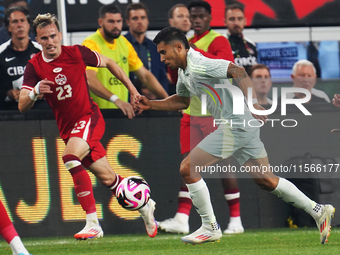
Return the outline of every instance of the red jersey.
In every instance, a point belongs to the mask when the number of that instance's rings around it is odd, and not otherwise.
[[[195,50],[200,52],[203,55],[209,58],[218,59],[224,59],[229,61],[234,62],[234,57],[233,55],[231,46],[228,39],[222,35],[221,36],[217,36],[210,44],[208,48],[207,52],[197,48]],[[200,35],[196,35],[195,33],[194,37],[188,41],[194,43],[196,42],[203,37],[209,33],[210,32],[209,30]]]
[[[89,90],[85,70],[86,66],[98,67],[100,64],[100,59],[98,54],[84,46],[77,45],[73,46],[62,46],[60,57],[50,61],[44,58],[41,52],[35,55],[35,57],[29,60],[24,73],[24,80],[22,88],[32,90],[39,81],[46,79],[55,83],[54,85],[50,85],[53,93],[44,95],[46,101],[51,107],[55,117],[60,133],[62,139],[66,139],[69,133],[74,127],[77,121],[84,116],[90,114],[101,115],[98,106],[93,101],[89,94]]]

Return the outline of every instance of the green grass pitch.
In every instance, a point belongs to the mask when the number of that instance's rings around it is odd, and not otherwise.
[[[319,235],[317,229],[311,228],[290,229],[246,230],[244,234],[230,235],[224,235],[220,242],[202,244],[194,246],[190,244],[186,245],[180,241],[181,235],[176,235],[160,233],[154,238],[150,238],[146,235],[139,234],[121,235],[104,235],[104,238],[86,241],[77,241],[71,237],[45,238],[22,238],[27,249],[34,255],[48,255],[55,254],[62,255],[66,254],[75,255],[82,255],[86,254],[97,255],[112,254],[117,255],[121,254],[128,255],[142,254],[149,255],[153,254],[162,255],[168,254],[171,255],[177,254],[186,255],[202,254],[206,255],[210,254],[215,255],[222,254],[226,255],[243,254],[250,255],[257,254],[261,255],[292,254],[340,254],[340,228],[333,228],[328,243],[321,245],[319,239]],[[0,241],[0,255],[13,254],[6,242]]]

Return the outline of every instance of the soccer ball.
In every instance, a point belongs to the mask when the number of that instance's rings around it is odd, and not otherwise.
[[[116,197],[119,203],[124,209],[132,211],[137,210],[141,208],[146,205],[150,197],[151,192],[148,184],[143,178],[136,176],[129,176],[131,177],[124,178],[118,186],[116,192]]]

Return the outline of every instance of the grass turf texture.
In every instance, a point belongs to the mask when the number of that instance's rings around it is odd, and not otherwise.
[[[340,236],[340,228],[334,228],[331,232],[328,244],[320,245],[319,236],[317,229],[279,229],[257,230],[246,230],[244,234],[230,235],[224,235],[220,242],[197,245],[186,245],[180,241],[181,235],[176,235],[160,233],[154,238],[150,238],[146,235],[137,234],[125,235],[107,235],[103,238],[85,241],[78,241],[70,237],[48,238],[22,238],[26,247],[33,255],[48,254],[56,254],[60,255],[65,254],[79,255],[90,254],[94,255],[113,254],[117,255],[120,254],[128,255],[143,254],[148,255],[155,254],[159,255],[168,254],[202,254],[206,255],[211,254],[215,255],[220,254],[259,254],[263,255],[288,254],[339,254]],[[0,254],[12,254],[8,245],[3,240],[0,244]]]

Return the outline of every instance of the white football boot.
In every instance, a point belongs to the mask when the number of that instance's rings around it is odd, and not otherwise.
[[[183,237],[181,238],[182,242],[187,243],[185,244],[190,243],[194,245],[209,242],[213,242],[217,241],[218,242],[222,236],[222,232],[218,223],[216,222],[214,223],[209,224],[211,225],[203,225],[197,230],[191,234]]]
[[[244,229],[242,225],[241,218],[239,217],[230,217],[230,221],[227,228],[222,232],[225,234],[234,234],[243,233],[244,231]]]
[[[335,208],[331,205],[327,204],[329,205],[320,205],[322,210],[320,217],[314,218],[315,220],[320,233],[320,240],[321,244],[324,244],[326,242],[328,242],[328,238],[330,234],[331,226],[331,221],[334,216],[335,210]]]
[[[103,237],[104,234],[100,224],[92,221],[87,221],[86,224],[86,226],[79,232],[74,235],[75,238],[79,240],[83,240],[97,238]]]
[[[156,205],[155,201],[150,198],[147,204],[138,211],[141,213],[141,216],[144,221],[147,233],[151,238],[155,237],[157,234],[157,227],[158,229],[157,223],[154,217],[155,203]]]
[[[170,218],[163,221],[158,222],[158,227],[162,230],[166,232],[172,233],[183,234],[188,234],[189,232],[189,224],[180,222],[174,218]]]

